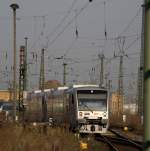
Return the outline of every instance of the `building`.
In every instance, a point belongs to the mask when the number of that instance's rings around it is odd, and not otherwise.
[[[8,90],[0,90],[0,100],[7,101],[13,100],[12,99],[12,92]]]
[[[13,91],[11,90],[0,90],[0,100],[3,101],[7,101],[5,102],[9,101],[12,101],[13,99]],[[17,101],[19,98],[19,92],[17,92]]]

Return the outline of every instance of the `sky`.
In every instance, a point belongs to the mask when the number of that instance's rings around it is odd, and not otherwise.
[[[124,84],[125,92],[131,89],[136,89],[138,67],[140,62],[139,58],[141,46],[140,43],[141,33],[142,11],[141,4],[142,6],[142,0],[93,0],[90,4],[88,0],[0,0],[0,69],[1,90],[8,87],[8,83],[12,81],[13,50],[12,40],[13,32],[13,23],[12,19],[13,15],[9,4],[16,3],[20,6],[17,12],[17,58],[18,71],[19,69],[19,47],[25,43],[24,37],[28,37],[28,85],[29,89],[37,89],[39,81],[40,65],[40,57],[41,49],[45,47],[45,72],[46,80],[50,80],[54,79],[59,80],[62,84],[63,78],[63,62],[67,63],[67,83],[70,84],[74,82],[99,83],[99,76],[100,62],[97,55],[103,52],[105,56],[105,62],[104,71],[107,76],[107,79],[112,80],[112,89],[116,91],[118,82],[119,58],[117,57],[114,58],[114,54],[119,56],[119,46],[123,46],[124,52],[129,57],[124,57]],[[118,42],[117,37],[125,37],[124,45]],[[62,57],[65,59],[55,59]]]

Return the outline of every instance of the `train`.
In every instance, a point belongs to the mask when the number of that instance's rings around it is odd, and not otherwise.
[[[45,90],[44,94],[47,106],[47,122],[49,118],[54,120],[57,125],[64,123],[68,125],[69,129],[74,132],[85,133],[106,133],[108,129],[109,125],[109,94],[108,90],[104,88],[100,88],[99,85],[73,85],[69,87],[59,87],[56,89],[49,89]],[[41,98],[42,94],[40,90],[36,91],[34,91],[29,93],[27,99],[25,115],[25,119],[27,120],[31,119],[36,121],[36,122],[40,122],[42,115]],[[33,117],[34,114],[34,119]]]
[[[64,94],[64,90],[68,87],[60,87],[56,89],[45,89],[44,92],[44,98],[46,102],[46,122],[50,121],[48,120],[52,118],[55,124],[55,125],[59,125],[64,122],[65,110],[65,104],[64,106],[65,101]],[[25,107],[24,120],[29,123],[34,122],[41,123],[42,121],[43,115],[42,102],[42,98],[43,94],[41,90],[33,90],[35,91],[27,92],[27,93],[24,105]]]
[[[108,90],[98,87],[100,86],[86,85],[78,85],[68,89],[66,92],[68,105],[67,108],[68,112],[67,112],[69,120],[70,128],[70,129],[74,131],[78,131],[80,133],[106,133],[108,129],[109,125],[109,119],[108,108],[109,104],[108,95]]]

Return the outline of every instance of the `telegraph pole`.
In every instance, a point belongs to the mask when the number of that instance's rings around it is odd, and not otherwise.
[[[145,0],[144,6],[145,8],[145,18],[144,39],[144,151],[150,151],[150,0]]]
[[[41,61],[40,76],[40,80],[39,84],[41,84],[39,86],[41,90],[42,94],[42,122],[46,122],[47,120],[47,104],[46,103],[44,91],[45,77],[44,62],[45,62],[44,59],[44,55],[45,49],[42,49],[41,52]]]
[[[19,9],[19,5],[14,3],[9,6],[12,8],[13,12],[13,43],[14,57],[13,62],[14,60],[13,65],[13,94],[14,108],[14,120],[16,116],[16,106],[17,94],[16,79],[16,59],[17,61],[16,56],[16,9]]]
[[[99,54],[98,56],[100,60],[100,87],[102,87],[104,83],[104,59],[105,57],[103,53]]]

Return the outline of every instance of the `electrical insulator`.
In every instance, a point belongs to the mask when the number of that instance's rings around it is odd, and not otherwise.
[[[78,38],[78,29],[76,28],[75,34],[76,32],[76,38]]]
[[[92,2],[92,0],[89,0],[89,2]]]

